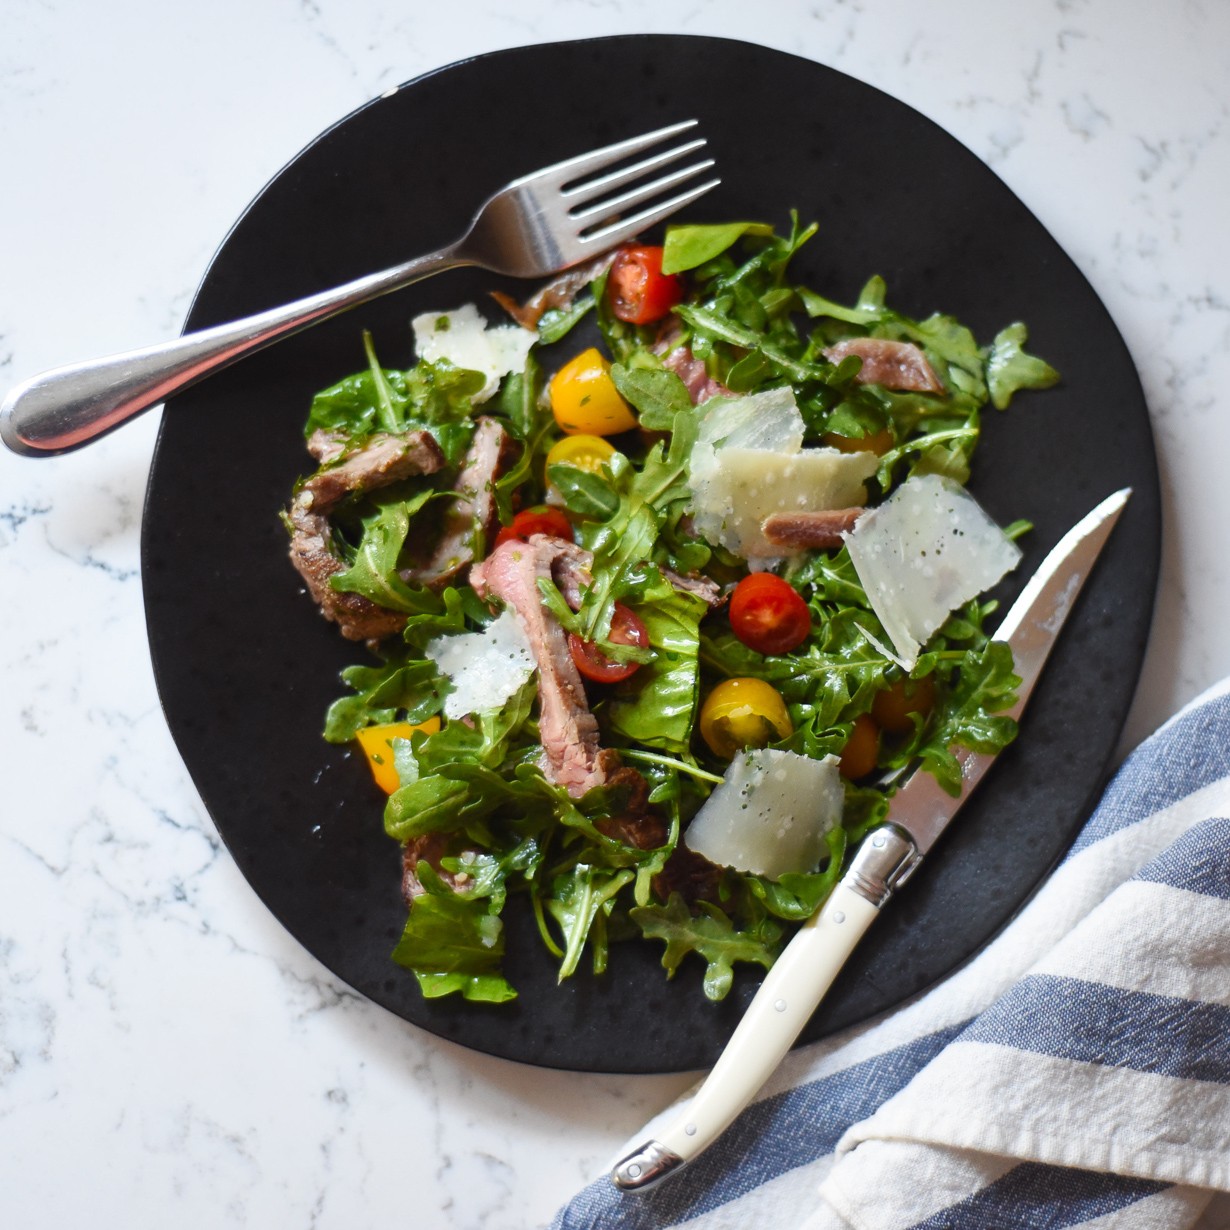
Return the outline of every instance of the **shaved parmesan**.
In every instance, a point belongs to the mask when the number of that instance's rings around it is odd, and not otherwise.
[[[689,470],[693,484],[702,484],[711,477],[716,465],[716,450],[729,447],[770,450],[782,453],[796,453],[802,448],[805,426],[791,387],[787,386],[737,398],[716,398],[708,402],[689,461]]]
[[[940,476],[930,475],[909,478],[883,505],[862,515],[844,540],[871,605],[906,668],[911,670],[922,646],[954,610],[993,585],[1018,564],[1022,553],[961,485]]]
[[[801,449],[792,453],[725,446],[716,451],[713,469],[707,480],[694,489],[694,523],[700,535],[749,560],[777,558],[783,554],[782,546],[771,544],[762,533],[761,524],[769,514],[862,506],[867,499],[865,480],[875,473],[879,459],[869,451],[846,453],[830,448]]]
[[[508,607],[482,631],[438,637],[427,644],[424,654],[434,662],[440,674],[450,682],[451,690],[444,703],[444,714],[451,719],[457,719],[476,712],[499,709],[529,680],[536,664],[526,635],[512,609]]]
[[[415,338],[416,352],[419,359],[434,362],[445,360],[457,367],[483,374],[486,379],[485,387],[472,399],[476,403],[486,401],[496,392],[503,376],[523,369],[529,351],[538,340],[537,333],[514,324],[489,327],[474,305],[467,304],[455,310],[425,313],[415,317],[411,323]]]
[[[878,460],[871,452],[845,454],[830,448],[802,449],[805,426],[791,388],[781,387],[742,397],[712,399],[689,457],[689,481],[693,491],[692,510],[695,527],[702,536],[751,561],[779,558],[783,549],[768,542],[760,529],[764,518],[774,513],[862,506],[866,500],[864,481],[876,471]]]
[[[827,849],[826,835],[840,820],[845,795],[835,755],[819,760],[782,750],[762,749],[737,754],[722,780],[692,820],[686,832],[686,845],[712,862],[775,879],[789,872],[810,872],[816,868]]]

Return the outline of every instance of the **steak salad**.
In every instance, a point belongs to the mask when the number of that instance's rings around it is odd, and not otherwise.
[[[414,319],[416,361],[406,370],[384,368],[365,334],[366,368],[315,396],[304,433],[317,469],[297,484],[285,516],[292,560],[323,615],[371,655],[342,674],[349,691],[326,714],[324,738],[361,746],[385,801],[384,830],[402,848],[400,880],[409,915],[393,959],[414,972],[423,993],[499,1003],[517,994],[501,972],[507,899],[523,894],[563,980],[583,967],[603,971],[616,941],[640,936],[663,942],[668,975],[692,954],[703,963],[705,995],[722,999],[738,961],[770,966],[790,929],[815,911],[841,872],[846,850],[886,814],[896,775],[917,763],[955,793],[960,780],[953,745],[997,751],[1015,736],[1012,654],[984,632],[989,588],[1017,563],[1022,522],[1000,529],[965,490],[986,404],[1004,409],[1018,390],[1048,387],[1058,374],[1025,351],[1025,326],[1011,323],[986,345],[946,314],[915,321],[886,306],[884,281],[874,276],[848,307],[793,281],[790,262],[816,231],[793,218],[786,234],[760,223],[669,227],[663,246],[633,245],[547,286],[524,304],[494,295],[506,322],[491,324],[471,305]]]

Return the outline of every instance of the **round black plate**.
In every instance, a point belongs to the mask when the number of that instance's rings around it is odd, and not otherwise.
[[[822,228],[797,261],[797,279],[849,301],[872,272],[886,276],[893,305],[919,317],[937,308],[960,317],[985,341],[1011,320],[1028,321],[1032,348],[1061,369],[1061,388],[1020,398],[1004,415],[988,409],[973,491],[1001,523],[1023,516],[1035,523],[1020,574],[1003,588],[1008,599],[1067,527],[1113,490],[1129,484],[1135,493],[1035,696],[1022,736],[852,960],[804,1035],[809,1041],[887,1008],[943,976],[1000,930],[1061,855],[1096,799],[1131,699],[1148,632],[1159,556],[1159,494],[1148,417],[1133,365],[1110,318],[1079,271],[1012,193],[975,157],[927,119],[878,91],[813,62],[738,42],[681,36],[632,36],[498,52],[435,72],[363,107],[317,139],[263,190],[219,248],[185,326],[192,330],[250,313],[442,246],[457,236],[479,201],[506,181],[564,157],[683,118],[697,117],[725,182],[690,213],[690,220],[766,219],[785,227],[792,207]],[[495,280],[468,270],[419,284],[275,346],[182,395],[164,413],[142,526],[144,583],[153,664],[169,724],[191,775],[238,866],[270,910],[311,953],[356,990],[427,1030],[483,1052],[556,1068],[657,1073],[711,1064],[756,987],[747,971],[722,1005],[703,999],[697,965],[666,981],[657,942],[618,945],[606,976],[580,975],[559,987],[527,914],[511,909],[507,970],[521,997],[500,1008],[421,998],[415,980],[388,957],[403,924],[398,848],[381,832],[381,800],[358,758],[318,734],[342,667],[366,657],[319,617],[290,566],[279,516],[296,477],[312,468],[300,433],[313,392],[364,365],[359,332],[368,327],[386,364],[408,365],[412,314],[485,299]]]

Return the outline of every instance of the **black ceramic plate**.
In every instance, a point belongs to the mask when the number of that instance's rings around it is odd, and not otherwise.
[[[893,304],[916,316],[943,309],[968,323],[982,340],[1013,319],[1029,322],[1032,348],[1061,369],[1063,386],[988,415],[973,491],[1001,523],[1024,516],[1036,525],[1008,599],[1061,533],[1109,492],[1129,484],[1135,493],[1035,696],[1024,732],[920,873],[871,932],[805,1033],[808,1041],[885,1009],[943,976],[1000,930],[1058,859],[1095,801],[1132,695],[1148,632],[1158,562],[1159,502],[1150,427],[1134,368],[1117,331],[1087,282],[1041,225],[986,167],[934,124],[888,96],[819,64],[743,43],[678,36],[633,36],[500,52],[432,73],[359,110],[317,139],[265,188],[229,234],[208,270],[187,322],[190,330],[234,318],[395,263],[453,240],[481,199],[504,182],[557,159],[683,118],[697,117],[725,180],[690,220],[764,219],[786,226],[791,207],[822,227],[797,263],[798,279],[848,301],[872,272],[886,276]],[[300,942],[347,984],[409,1021],[479,1051],[556,1068],[649,1073],[707,1066],[717,1055],[757,985],[747,972],[720,1006],[702,998],[698,965],[666,981],[657,942],[617,946],[605,977],[579,976],[559,987],[527,913],[511,910],[507,970],[521,997],[500,1008],[421,998],[415,980],[388,957],[403,924],[398,848],[382,834],[379,797],[358,757],[319,738],[340,668],[365,657],[317,615],[289,564],[279,513],[297,476],[312,468],[300,432],[313,391],[363,366],[360,329],[369,328],[386,363],[409,364],[411,315],[484,299],[493,279],[467,270],[422,283],[260,353],[174,401],[163,417],[144,514],[143,567],[150,640],[160,694],[174,737],[218,830],[257,894]]]

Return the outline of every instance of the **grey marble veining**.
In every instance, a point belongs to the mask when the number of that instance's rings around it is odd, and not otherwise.
[[[292,941],[255,898],[221,845],[182,766],[159,710],[146,650],[139,572],[139,519],[157,418],[151,415],[83,452],[40,463],[0,454],[0,1123],[0,1224],[39,1230],[74,1222],[103,1227],[351,1227],[381,1224],[516,1230],[537,1225],[687,1083],[688,1077],[616,1078],[532,1070],[471,1053],[409,1027],[349,992]],[[941,0],[924,8],[901,0],[774,0],[753,24],[742,2],[681,0],[456,0],[448,5],[224,0],[208,7],[56,0],[8,5],[0,51],[0,381],[7,385],[55,364],[175,334],[211,252],[252,195],[304,142],[356,105],[432,67],[496,47],[627,31],[683,31],[752,39],[828,63],[902,98],[950,130],[1008,182],[1073,256],[1108,306],[1135,357],[1153,415],[1166,499],[1165,559],[1154,636],[1126,739],[1132,743],[1230,668],[1225,527],[1229,522],[1230,257],[1222,223],[1230,193],[1230,6],[1141,0]]]

